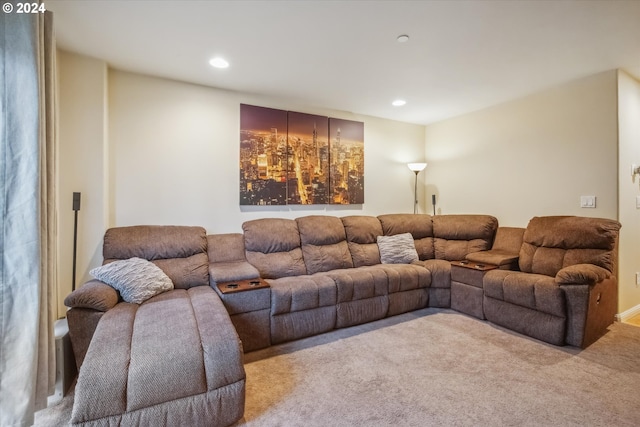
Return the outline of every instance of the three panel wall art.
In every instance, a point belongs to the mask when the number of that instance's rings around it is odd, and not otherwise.
[[[334,204],[364,204],[364,123],[315,115],[242,104],[240,108],[240,205],[311,205]]]

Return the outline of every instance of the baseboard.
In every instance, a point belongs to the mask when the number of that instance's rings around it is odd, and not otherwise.
[[[616,315],[616,321],[621,322],[623,322],[629,319],[638,315],[640,315],[640,304],[621,313],[617,314]]]

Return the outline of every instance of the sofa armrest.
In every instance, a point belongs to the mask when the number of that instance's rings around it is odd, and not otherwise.
[[[75,290],[64,299],[64,305],[70,308],[82,308],[93,309],[98,311],[105,312],[114,307],[119,301],[119,293],[115,289],[101,281],[96,280],[92,280],[87,282],[79,288]]]
[[[555,279],[556,283],[563,285],[584,285],[582,284],[592,285],[612,277],[611,272],[604,268],[591,264],[575,264],[561,269],[556,275]]]
[[[520,254],[500,249],[493,249],[485,251],[481,251],[468,254],[465,258],[470,261],[478,263],[489,264],[500,266],[517,266],[519,255]]]
[[[226,262],[215,262],[209,264],[209,276],[210,284],[213,288],[219,283],[234,281],[255,279],[260,277],[259,271],[247,261],[230,261]]]

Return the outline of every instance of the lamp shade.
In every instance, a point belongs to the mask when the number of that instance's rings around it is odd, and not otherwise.
[[[427,163],[408,163],[407,165],[409,169],[415,172],[419,172],[423,170],[427,165]]]

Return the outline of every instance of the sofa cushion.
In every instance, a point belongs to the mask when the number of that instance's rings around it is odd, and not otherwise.
[[[273,280],[268,280],[271,287],[271,316],[276,315],[308,310],[328,306],[334,306],[336,303],[336,287],[334,282],[330,277],[313,275],[314,276],[305,275],[294,277],[285,277]]]
[[[140,305],[121,303],[103,315],[78,375],[72,418],[72,424],[95,425],[212,425],[231,425],[243,416],[245,390],[245,374],[238,336],[220,299],[210,287],[199,286],[188,290],[175,290],[161,294]]]
[[[303,258],[308,274],[346,268],[353,268],[353,263],[346,239],[345,229],[340,218],[331,216],[312,215],[296,219],[300,236]]]
[[[438,215],[433,217],[433,230],[435,258],[451,261],[464,259],[469,253],[487,250],[491,248],[498,224],[497,218],[487,215]]]
[[[240,233],[227,233],[225,234],[219,234],[207,235],[207,248],[209,263],[230,262],[242,261],[246,260],[244,244],[244,236]]]
[[[417,289],[428,288],[431,284],[431,274],[429,270],[419,265],[413,264],[380,264],[374,267],[384,271],[387,277],[388,283],[388,294],[408,291]]]
[[[433,288],[449,289],[451,286],[451,263],[448,261],[437,259],[426,260],[415,261],[411,263],[420,266],[426,269],[430,272],[431,280],[430,287]]]
[[[132,303],[139,304],[154,296],[174,288],[173,282],[161,269],[151,262],[141,258],[134,257],[129,259],[116,261],[107,264],[93,269],[89,272],[92,276],[119,291],[124,301]]]
[[[592,264],[606,269],[610,272],[614,272],[615,266],[615,246],[620,225],[617,221],[606,219],[568,216],[551,216],[547,217],[535,217],[531,219],[524,234],[519,261],[520,269],[525,272],[554,276],[563,268],[576,264]]]
[[[566,313],[564,293],[555,282],[554,278],[544,275],[505,270],[491,270],[484,275],[483,286],[485,296],[512,304],[560,317],[566,317]]]
[[[313,276],[306,275],[268,280],[271,286],[271,308],[270,319],[271,343],[275,344],[327,332],[335,328],[336,322],[336,297],[337,291],[334,281],[321,273]]]
[[[107,230],[104,237],[103,252],[104,263],[136,257],[151,261],[163,270],[173,283],[174,287],[186,289],[191,287],[209,285],[206,230],[202,227],[180,226],[154,226],[144,225],[142,226],[118,227]]]
[[[261,277],[273,279],[282,277],[304,275],[306,270],[300,245],[300,238],[297,224],[295,220],[274,218],[267,218],[249,221],[243,223],[245,251],[247,261],[257,268]]]
[[[404,233],[390,236],[377,236],[377,242],[380,254],[381,263],[386,264],[408,264],[419,259],[411,233]]]
[[[378,218],[382,226],[384,235],[392,235],[410,232],[415,240],[415,247],[420,260],[433,259],[435,256],[434,250],[432,216],[424,214],[387,214],[378,216]]]
[[[388,294],[388,279],[384,270],[375,266],[365,266],[359,268],[335,270],[319,274],[325,275],[333,279],[337,288],[337,303],[363,299],[371,298]]]
[[[353,261],[354,267],[380,264],[380,255],[377,243],[377,237],[383,234],[381,223],[376,217],[355,215],[341,218],[345,231],[348,245]]]
[[[337,291],[336,318],[336,327],[338,328],[356,325],[380,319],[387,315],[389,303],[388,296],[388,278],[386,272],[378,266],[364,266],[362,267],[334,270],[315,274],[319,276],[326,276],[332,278],[335,283]]]

